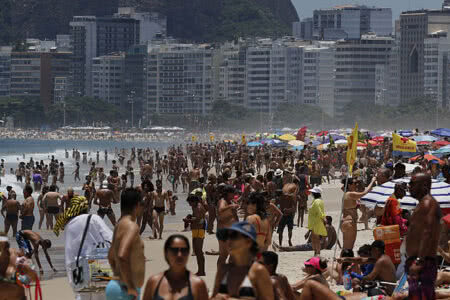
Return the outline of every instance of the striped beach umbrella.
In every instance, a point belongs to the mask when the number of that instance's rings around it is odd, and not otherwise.
[[[373,207],[376,205],[383,207],[388,199],[394,192],[394,188],[396,183],[403,183],[401,182],[409,183],[410,178],[401,178],[384,183],[383,185],[374,187],[368,194],[361,198],[361,203],[369,207]],[[431,194],[439,203],[441,208],[450,208],[450,184],[443,182],[438,181],[433,179],[432,184]],[[401,208],[410,210],[415,208],[418,202],[418,201],[410,196],[408,191],[406,195],[403,199],[399,199]]]

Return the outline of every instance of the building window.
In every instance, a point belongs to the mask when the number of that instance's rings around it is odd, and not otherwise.
[[[418,73],[419,65],[419,61],[418,63],[419,57],[418,52],[415,46],[414,47],[410,53],[409,58],[409,72],[412,73]]]

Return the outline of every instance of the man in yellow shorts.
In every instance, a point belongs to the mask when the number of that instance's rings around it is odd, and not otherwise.
[[[203,250],[203,244],[205,236],[205,231],[206,227],[205,216],[207,210],[204,206],[202,202],[200,197],[195,194],[190,194],[187,199],[187,200],[193,211],[192,218],[188,219],[191,224],[192,234],[192,239],[193,249],[197,259],[198,269],[197,276],[205,276],[205,260]]]

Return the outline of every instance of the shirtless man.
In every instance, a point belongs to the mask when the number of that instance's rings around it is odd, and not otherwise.
[[[87,175],[85,178],[86,182],[83,185],[82,190],[84,190],[84,196],[88,201],[89,205],[89,209],[91,208],[93,197],[94,199],[94,190],[91,183],[91,176]]]
[[[111,206],[114,201],[114,193],[113,191],[114,187],[112,184],[108,184],[108,188],[106,189],[103,188],[96,191],[94,199],[94,205],[98,205],[99,207],[97,214],[103,219],[106,214],[114,227],[116,224],[116,220],[114,212]]]
[[[35,219],[34,214],[34,200],[32,196],[33,189],[30,185],[26,185],[23,190],[23,193],[25,200],[22,206],[21,212],[21,216],[20,217],[22,220],[21,230],[32,230]]]
[[[189,223],[191,224],[192,237],[192,241],[194,253],[197,259],[198,271],[196,274],[198,276],[205,276],[205,259],[203,251],[203,246],[205,235],[205,218],[206,210],[202,203],[201,199],[196,195],[188,195],[187,201],[191,207],[193,211],[192,218],[189,219]]]
[[[18,217],[20,209],[20,203],[15,199],[9,199],[5,201],[1,210],[1,213],[4,218],[5,230],[6,235],[8,234],[10,226],[11,228],[12,226],[13,235],[15,238],[17,231]],[[6,210],[6,216],[4,213]]]
[[[208,221],[208,226],[207,230],[208,234],[213,234],[214,226],[214,222],[216,218],[217,201],[216,182],[216,176],[213,174],[209,174],[208,179],[208,183],[205,187],[207,197],[208,211],[209,218]]]
[[[53,218],[55,219],[55,223],[58,216],[62,211],[61,210],[61,198],[60,194],[56,191],[56,186],[52,184],[49,188],[49,192],[47,192],[44,196],[42,200],[44,207],[45,211],[47,212],[48,218],[48,223],[50,227],[50,229],[53,229]]]
[[[218,221],[217,230],[230,227],[234,223],[240,221],[238,220],[237,209],[239,208],[239,204],[233,202],[234,197],[235,193],[235,188],[230,185],[226,185],[223,189],[223,197],[219,200],[218,205]],[[219,240],[219,256],[217,261],[217,265],[221,266],[225,264],[229,254],[227,245],[226,241]]]
[[[412,215],[409,224],[406,242],[406,250],[408,258],[405,265],[405,270],[408,275],[409,295],[412,299],[436,299],[434,283],[435,284],[437,273],[436,254],[438,246],[441,227],[440,223],[442,214],[439,204],[430,194],[432,181],[429,174],[419,173],[412,176],[409,186],[411,196],[418,200],[419,202]]]
[[[156,213],[158,217],[158,225],[159,239],[162,239],[162,235],[164,226],[165,206],[169,207],[170,206],[168,194],[165,190],[162,189],[162,181],[158,179],[157,181],[156,179],[156,191],[152,192],[152,196],[154,200],[154,210]]]
[[[149,225],[153,232],[153,239],[157,239],[158,216],[154,208],[154,190],[153,185],[150,186],[151,182],[149,180],[146,185],[144,180],[143,193],[144,193],[143,200],[143,213],[140,231],[141,236],[144,231],[147,224]]]
[[[24,250],[24,255],[30,259],[34,255],[41,274],[43,274],[42,266],[39,257],[39,247],[41,247],[46,257],[47,261],[54,272],[57,272],[52,263],[49,255],[47,250],[52,247],[51,241],[47,239],[43,239],[39,234],[30,230],[22,230],[17,233],[16,238],[17,243],[20,249]]]
[[[144,283],[145,271],[145,266],[144,245],[139,234],[139,227],[136,222],[136,217],[140,199],[139,192],[133,188],[127,188],[122,192],[121,199],[121,217],[114,231],[112,242],[108,255],[108,259],[115,277],[108,284],[106,291],[106,296],[108,300],[131,299],[140,299],[140,289]]]
[[[189,179],[188,177],[189,183],[189,187],[188,192],[190,193],[195,189],[201,187],[200,178],[201,174],[200,169],[196,168],[193,168],[189,173]]]
[[[357,211],[357,201],[366,194],[370,192],[375,183],[376,178],[374,177],[368,187],[362,192],[356,192],[357,186],[356,182],[352,178],[348,178],[347,191],[344,196],[343,219],[342,223],[341,228],[343,235],[343,249],[353,249],[356,240],[357,232],[357,222],[358,218]],[[341,181],[345,185],[345,178]]]
[[[292,246],[292,234],[294,222],[294,215],[296,211],[296,205],[297,203],[296,198],[298,189],[296,185],[292,183],[286,184],[283,188],[281,196],[277,198],[277,206],[279,206],[281,211],[283,215],[279,223],[278,229],[279,241],[279,245],[282,246],[283,232],[285,227],[288,226],[288,242],[289,246]]]

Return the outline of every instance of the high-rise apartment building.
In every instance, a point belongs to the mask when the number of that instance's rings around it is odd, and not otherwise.
[[[431,34],[441,31],[448,32],[450,24],[450,10],[420,10],[416,11],[411,11],[403,12],[400,16],[400,99],[401,103],[405,103],[423,95],[424,95],[425,59],[425,40]]]
[[[124,89],[125,53],[113,53],[115,54],[106,55],[93,58],[92,65],[92,96],[95,98],[101,99],[108,103],[113,104],[122,108],[126,106],[126,100],[123,93]]]
[[[70,75],[70,69],[71,53],[63,52],[11,52],[11,86],[10,93],[12,97],[38,97],[46,110],[54,102],[55,96],[55,78],[68,78]]]
[[[335,106],[335,116],[338,118],[343,116],[346,105],[353,101],[357,102],[359,105],[374,104],[376,99],[376,82],[375,77],[377,65],[383,65],[388,63],[393,45],[393,38],[389,37],[379,37],[375,35],[363,35],[360,40],[337,41],[336,46],[336,53]]]
[[[159,44],[150,45],[147,61],[146,103],[145,107],[147,119],[153,114],[165,114],[204,115],[210,112],[213,98],[212,87],[212,51],[208,45],[179,44],[167,42]]]
[[[4,46],[0,46],[0,97],[8,97],[10,94],[10,87],[11,67],[11,55],[12,47]]]
[[[314,28],[313,33],[314,37],[318,39],[330,40],[347,39],[358,39],[365,34],[372,33],[381,36],[385,36],[392,35],[393,30],[392,25],[392,12],[391,8],[380,8],[351,5],[337,6],[330,9],[322,9],[314,11],[313,20],[313,24]]]

